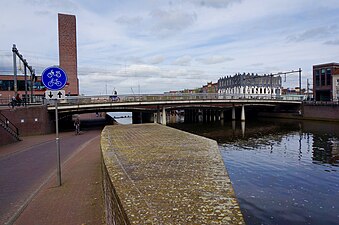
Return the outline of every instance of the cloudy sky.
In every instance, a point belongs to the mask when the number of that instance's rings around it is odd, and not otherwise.
[[[81,93],[88,95],[109,94],[115,89],[120,93],[161,93],[165,91],[196,88],[210,81],[216,82],[220,77],[237,73],[272,73],[302,69],[304,88],[308,77],[312,83],[312,65],[330,62],[339,62],[339,7],[338,0],[162,0],[78,0],[0,0],[0,74],[12,73],[12,45],[16,44],[18,49],[38,73],[49,66],[58,64],[58,48],[57,13],[75,14],[77,20],[78,72]],[[298,87],[298,74],[287,75],[284,87]]]

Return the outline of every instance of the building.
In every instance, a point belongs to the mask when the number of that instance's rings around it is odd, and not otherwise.
[[[31,77],[29,76],[26,77],[27,81],[27,89],[26,87],[25,76],[23,75],[17,75],[17,92],[20,96],[22,99],[26,99],[28,103],[30,98],[33,91],[33,102],[41,101],[41,100],[44,95],[45,90],[46,90],[41,81],[41,77],[37,76],[35,81],[33,82],[33,86],[31,86]],[[7,104],[15,94],[14,85],[14,76],[12,75],[0,75],[0,104]]]
[[[263,75],[261,76],[257,74],[247,74],[243,73],[243,74],[238,73],[233,76],[226,76],[218,80],[218,93],[225,95],[237,95],[240,97],[249,97],[247,96],[256,97],[276,97],[281,95],[282,85],[282,80],[280,76]]]
[[[68,79],[69,85],[64,88],[66,93],[72,95],[79,95],[79,83],[77,73],[77,51],[76,28],[76,17],[73,15],[62,14],[58,14],[58,22],[59,44],[59,66],[66,72]]]
[[[339,97],[339,64],[337,63],[329,63],[325,64],[313,65],[313,85],[314,99],[317,101],[331,101],[333,100],[338,101]]]
[[[218,93],[218,83],[207,82],[207,84],[202,86],[202,93]]]
[[[68,80],[66,85],[64,88],[66,94],[74,95],[75,96],[79,95],[79,83],[77,73],[77,53],[76,30],[76,19],[74,15],[58,14],[59,47],[59,65],[67,74]],[[31,78],[29,74],[27,77],[27,89],[25,83],[25,75],[17,75],[17,81],[16,85],[14,84],[15,80],[14,75],[0,75],[0,104],[6,104],[10,101],[11,97],[15,95],[15,88],[13,87],[17,86],[17,93],[23,98],[31,99],[35,102],[40,101],[43,97],[46,89],[41,82],[41,77],[37,75],[37,80],[35,80],[31,88]],[[47,68],[50,65],[46,65]]]

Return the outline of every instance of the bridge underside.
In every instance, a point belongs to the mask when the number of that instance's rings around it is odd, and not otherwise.
[[[96,104],[76,105],[60,105],[58,108],[59,113],[64,117],[71,118],[72,114],[79,114],[105,112],[132,112],[133,123],[143,123],[156,122],[166,124],[166,121],[171,122],[173,115],[180,115],[185,117],[185,122],[212,122],[220,120],[245,120],[245,118],[251,118],[260,116],[269,117],[286,117],[297,116],[300,110],[300,102],[260,102],[256,101],[236,102],[215,102],[210,101],[202,102],[155,102],[151,103],[147,102],[121,103]],[[48,108],[51,113],[54,113],[55,108],[51,106]],[[166,116],[163,116],[165,112]]]

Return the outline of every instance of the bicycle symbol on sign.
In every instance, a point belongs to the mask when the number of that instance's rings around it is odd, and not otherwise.
[[[66,85],[67,81],[67,75],[63,69],[56,66],[52,66],[45,69],[42,73],[41,80],[43,84],[47,89],[52,90],[59,90],[63,88]]]
[[[61,77],[61,75],[60,71],[56,71],[56,72],[55,74],[53,70],[51,70],[47,75],[48,78],[56,77],[59,78]]]
[[[62,84],[62,82],[57,79],[52,78],[48,83],[48,86],[53,86],[54,85],[61,86]]]

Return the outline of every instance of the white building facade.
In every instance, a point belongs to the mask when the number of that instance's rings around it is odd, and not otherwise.
[[[226,76],[218,80],[218,92],[220,97],[227,97],[229,96],[237,98],[276,98],[280,97],[282,89],[282,80],[280,76],[267,75],[249,74],[236,74],[233,76]]]

